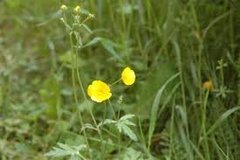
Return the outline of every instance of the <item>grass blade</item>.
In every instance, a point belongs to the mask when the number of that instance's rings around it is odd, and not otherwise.
[[[151,112],[149,128],[148,135],[148,148],[150,148],[151,143],[151,139],[155,128],[158,111],[158,109],[160,102],[161,97],[163,93],[163,92],[170,82],[171,82],[180,75],[178,74],[180,73],[176,73],[176,74],[169,78],[165,83],[158,91],[155,97],[152,107]]]
[[[240,110],[240,107],[238,106],[233,108],[232,108],[228,110],[220,116],[218,120],[208,129],[207,134],[207,135],[211,134],[214,130],[222,124],[222,122],[224,122],[230,115],[239,110]]]

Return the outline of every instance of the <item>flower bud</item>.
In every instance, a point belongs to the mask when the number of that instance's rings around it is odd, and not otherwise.
[[[89,13],[88,15],[90,18],[94,18],[96,16],[93,14]]]
[[[62,4],[60,8],[62,11],[66,11],[67,10],[67,6],[63,4],[63,6]]]
[[[77,5],[74,9],[74,11],[76,14],[80,13],[80,9],[81,10],[80,6]]]

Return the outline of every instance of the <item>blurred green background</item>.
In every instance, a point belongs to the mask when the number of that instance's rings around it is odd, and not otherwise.
[[[141,140],[130,144],[123,142],[123,146],[133,148],[135,153],[149,158],[149,154],[157,159],[220,159],[238,159],[240,155],[240,114],[236,106],[239,106],[240,86],[240,1],[236,0],[73,0],[69,1],[45,0],[0,0],[0,156],[0,160],[15,159],[48,159],[45,155],[58,141],[72,146],[82,142],[81,131],[75,108],[80,108],[85,123],[91,123],[91,118],[86,109],[87,105],[78,86],[78,90],[80,102],[76,105],[73,98],[73,90],[71,76],[71,51],[68,32],[60,20],[62,14],[59,7],[64,4],[68,7],[67,14],[69,22],[72,22],[71,11],[76,5],[80,5],[83,10],[94,14],[95,18],[88,21],[87,25],[92,29],[92,33],[83,32],[84,41],[90,41],[97,37],[101,39],[98,43],[82,49],[78,55],[79,61],[78,65],[85,90],[92,80],[99,79],[112,83],[119,78],[122,70],[125,66],[130,66],[135,70],[137,77],[136,83],[131,87],[125,87],[119,84],[113,87],[114,96],[110,99],[115,107],[122,97],[121,114],[136,114],[139,120],[135,129],[136,133]],[[150,149],[148,154],[141,146],[147,145],[148,130],[151,119],[154,102],[158,101],[157,93],[169,78],[179,72],[180,76],[165,88],[160,102],[154,105],[158,107],[155,127]],[[104,105],[90,102],[91,107],[98,122],[102,120]],[[210,92],[207,99],[201,84],[208,80],[212,80],[215,92]],[[113,148],[106,151],[108,155],[105,159],[122,159],[120,153],[115,153]],[[202,124],[208,129],[213,129],[202,144]],[[174,90],[179,81],[181,86]],[[202,113],[204,105],[208,108]],[[227,63],[226,67],[220,64]]]

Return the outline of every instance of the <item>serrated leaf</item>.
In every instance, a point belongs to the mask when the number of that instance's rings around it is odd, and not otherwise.
[[[118,121],[115,121],[111,119],[107,119],[103,121],[98,124],[98,127],[108,124],[114,124]]]
[[[71,158],[75,156],[78,156],[82,158],[83,159],[85,159],[85,157],[80,154],[80,151],[84,150],[86,147],[87,146],[83,144],[78,146],[69,146],[65,144],[61,143],[57,143],[58,147],[53,147],[53,150],[48,152],[48,153],[45,154],[45,156],[59,157],[70,156],[71,156]]]
[[[130,126],[134,126],[136,125],[132,122],[127,119],[129,119],[134,117],[134,115],[128,114],[130,115],[126,115],[120,118],[120,119],[116,124],[116,126],[120,133],[122,133],[126,135],[132,140],[137,141],[137,137],[134,133],[129,127]]]
[[[134,149],[130,147],[128,148],[127,148],[122,152],[118,155],[119,156],[114,159],[115,160],[120,160],[118,159],[123,160],[144,160],[143,155],[141,152],[137,151]]]
[[[130,119],[134,117],[136,115],[130,114],[126,114],[128,115],[124,115],[124,116],[120,118],[120,121]]]
[[[69,146],[62,143],[57,143],[59,147],[63,149],[64,150],[74,152],[74,150],[70,147]]]
[[[72,153],[73,152],[62,150],[64,149],[54,148],[56,147],[52,148],[55,149],[45,154],[45,156],[46,156],[61,157],[71,155]]]
[[[86,124],[85,123],[81,129],[81,131],[84,131],[86,129],[98,130],[92,125],[93,124],[87,123]]]
[[[124,120],[124,122],[123,123],[128,126],[136,126],[134,123],[128,120]]]
[[[136,141],[137,141],[137,137],[134,133],[128,126],[124,125],[123,127],[122,125],[122,130],[124,134],[128,136],[131,140]]]

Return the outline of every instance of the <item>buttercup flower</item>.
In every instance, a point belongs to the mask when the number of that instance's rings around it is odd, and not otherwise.
[[[99,80],[95,80],[92,82],[93,83],[89,85],[87,89],[87,93],[93,101],[97,102],[99,103],[104,101],[110,98],[112,95],[110,88],[105,82]]]
[[[131,68],[127,67],[122,71],[121,78],[122,80],[125,85],[132,85],[135,81],[136,78],[135,73]]]
[[[214,87],[213,88],[213,84],[211,80],[207,80],[209,81],[205,81],[202,86],[203,88],[209,91],[212,91]]]

